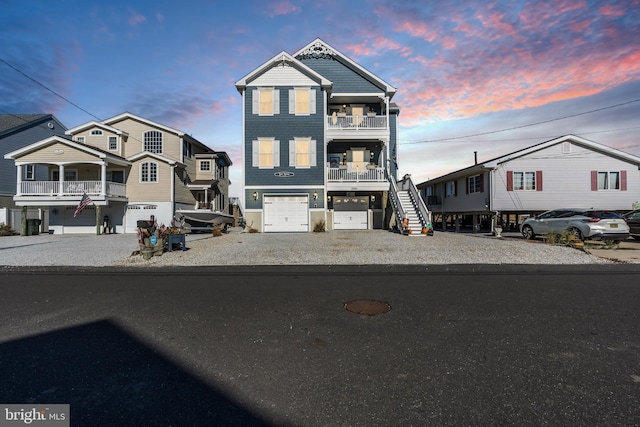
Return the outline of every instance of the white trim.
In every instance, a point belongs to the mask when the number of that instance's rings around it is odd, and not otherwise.
[[[106,125],[106,124],[94,121],[91,121],[86,123],[67,130],[66,129],[65,134],[69,135],[73,135],[87,129],[91,127],[98,127],[113,133],[120,135],[128,135],[128,133],[116,128]]]
[[[146,130],[142,131],[141,140],[141,149],[142,151],[146,151],[155,154],[164,154],[164,140],[165,142],[164,134],[162,131],[155,129],[148,129],[150,130]],[[145,149],[146,148],[145,135],[151,132],[157,132],[160,134],[161,138],[160,142],[161,146],[161,149],[159,153],[150,151]]]
[[[156,184],[160,182],[159,176],[159,172],[158,163],[153,161],[148,161],[144,162],[140,162],[138,167],[139,173],[138,172],[139,179],[139,183],[142,184]],[[156,179],[155,181],[147,180],[149,181],[143,181],[142,178],[142,166],[146,164],[151,164],[155,165],[156,169],[155,171]],[[149,177],[151,177],[151,172],[150,170],[148,171]]]
[[[325,187],[321,185],[309,185],[305,186],[297,185],[288,185],[290,186],[282,185],[281,186],[275,185],[271,185],[269,186],[245,186],[245,189],[252,190],[264,189],[283,190],[295,190],[318,189],[324,189]]]
[[[127,118],[142,122],[147,124],[153,127],[159,128],[182,137],[185,133],[176,129],[172,128],[150,120],[126,112],[119,115],[106,120],[102,122],[108,125],[122,120]]]

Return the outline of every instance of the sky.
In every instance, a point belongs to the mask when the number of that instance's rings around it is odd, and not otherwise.
[[[128,112],[179,129],[218,151],[227,151],[234,164],[230,169],[231,196],[242,195],[241,97],[233,84],[282,50],[292,54],[318,37],[397,89],[392,101],[400,105],[398,161],[400,175],[411,174],[416,184],[474,164],[474,151],[480,162],[571,133],[640,157],[640,0],[610,1],[561,0],[537,1],[428,1],[333,0],[183,1],[60,1],[0,0],[0,114],[53,113],[68,129],[93,120],[103,120]]]

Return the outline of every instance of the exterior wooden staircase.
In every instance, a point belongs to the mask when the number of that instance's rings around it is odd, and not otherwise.
[[[390,179],[390,198],[396,217],[396,222],[399,233],[409,236],[424,236],[433,234],[433,229],[431,215],[408,174],[397,185],[395,181]]]

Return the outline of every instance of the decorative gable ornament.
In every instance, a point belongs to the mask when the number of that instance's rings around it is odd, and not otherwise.
[[[329,58],[337,55],[335,51],[327,47],[326,45],[319,41],[318,41],[301,52],[297,57],[306,59],[309,58]]]

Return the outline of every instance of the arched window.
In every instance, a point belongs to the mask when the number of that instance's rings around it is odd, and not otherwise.
[[[143,150],[153,153],[162,153],[162,149],[163,139],[162,133],[158,131],[148,131],[144,133],[144,137]]]

